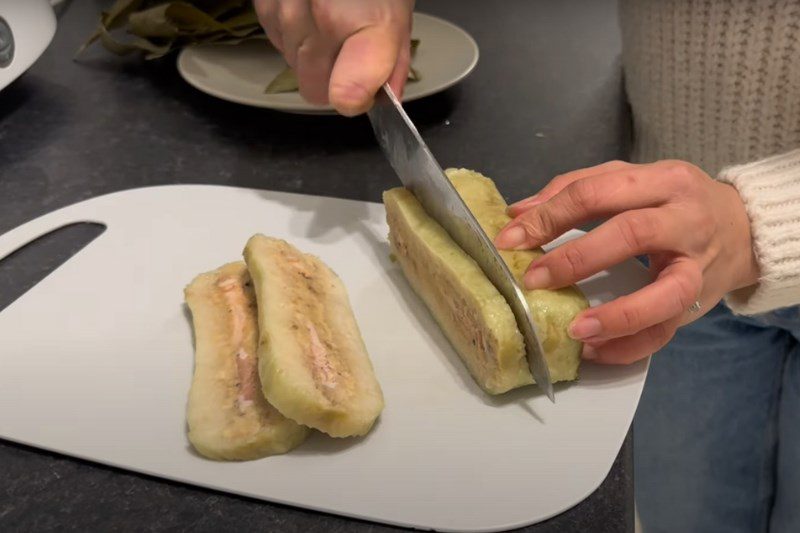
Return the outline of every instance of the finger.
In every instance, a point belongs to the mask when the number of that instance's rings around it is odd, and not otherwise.
[[[630,295],[623,296],[597,307],[583,312],[570,324],[568,331],[571,337],[591,342],[625,337],[637,334],[663,323],[673,321],[677,326],[683,319],[684,315],[702,291],[702,269],[694,260],[680,259],[672,263],[662,271],[654,282]]]
[[[568,185],[573,182],[593,175],[602,174],[634,166],[633,164],[615,160],[591,167],[577,170],[556,176],[543,188],[536,194],[510,205],[507,212],[510,216],[515,217],[534,205],[541,203],[552,197]]]
[[[681,252],[690,246],[683,246],[682,241],[687,239],[687,229],[682,219],[675,216],[665,208],[649,208],[645,209],[628,211],[615,216],[583,236],[559,246],[533,261],[523,279],[529,289],[559,288],[568,286],[633,257],[654,252]]]
[[[275,48],[282,52],[283,48],[283,43],[278,21],[278,0],[258,0],[254,2],[254,7],[258,19],[265,32],[266,35]]]
[[[403,93],[408,76],[411,61],[410,52],[410,34],[405,43],[401,46],[395,67],[389,79],[389,84],[399,100],[402,100]]]
[[[673,319],[650,327],[634,335],[615,339],[598,344],[589,343],[584,345],[583,358],[602,364],[612,364],[623,365],[630,364],[654,354],[669,343],[678,327],[677,320]]]
[[[322,35],[316,33],[304,41],[297,52],[296,61],[296,72],[301,96],[310,103],[318,105],[328,104],[328,86],[339,45],[331,41],[325,42]]]
[[[530,208],[515,218],[500,232],[495,241],[498,247],[504,249],[530,248],[547,243],[569,230],[589,221],[614,215],[623,211],[651,207],[661,204],[669,198],[671,188],[668,182],[654,179],[653,170],[648,166],[635,167],[592,176],[572,182],[548,201]]]
[[[398,61],[400,44],[404,41],[398,29],[391,25],[374,25],[363,28],[346,39],[334,64],[329,89],[329,101],[342,115],[351,116],[360,114],[368,110],[378,89],[389,79]]]
[[[280,0],[279,4],[278,16],[283,48],[282,51],[287,62],[292,68],[296,68],[297,62],[297,56],[300,48],[317,32],[308,1],[304,0]]]

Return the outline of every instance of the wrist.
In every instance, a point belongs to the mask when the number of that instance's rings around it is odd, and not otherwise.
[[[759,265],[753,242],[752,228],[745,204],[736,188],[728,183],[720,183],[721,189],[727,200],[725,204],[728,208],[728,217],[725,221],[732,236],[728,244],[732,257],[730,257],[734,270],[731,291],[754,285],[758,282],[761,274]]]

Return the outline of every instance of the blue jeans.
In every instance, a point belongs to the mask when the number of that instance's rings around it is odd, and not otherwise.
[[[654,356],[634,424],[635,494],[644,532],[800,532],[800,308],[790,308],[754,317],[735,316],[723,305],[719,305],[703,318],[681,329],[667,347]]]

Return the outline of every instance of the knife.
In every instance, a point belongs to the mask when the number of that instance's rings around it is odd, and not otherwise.
[[[536,383],[549,399],[554,402],[553,388],[541,343],[526,300],[522,291],[489,237],[485,233],[435,159],[388,84],[384,84],[376,96],[375,103],[367,113],[379,144],[403,185],[412,192],[428,214],[441,225],[461,248],[476,261],[488,278],[509,303],[525,342],[528,364]]]

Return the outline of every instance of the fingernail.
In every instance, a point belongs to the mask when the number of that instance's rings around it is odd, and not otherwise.
[[[571,323],[568,329],[568,333],[570,337],[576,340],[582,340],[597,336],[601,333],[602,327],[600,321],[595,318],[582,318],[576,320]]]
[[[596,349],[589,345],[583,345],[582,357],[583,359],[590,360],[596,359],[597,355]]]
[[[495,238],[495,243],[498,248],[505,249],[512,249],[522,245],[526,241],[527,234],[524,228],[520,226],[514,226],[503,231]]]
[[[543,289],[549,288],[553,280],[548,268],[544,267],[536,267],[526,273],[524,277],[524,282],[525,286],[528,290]]]

